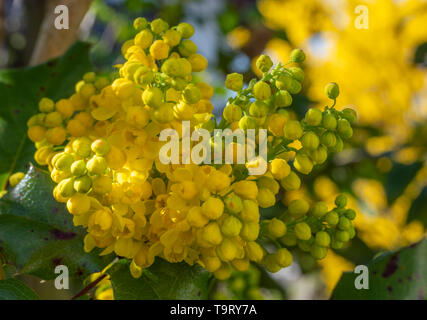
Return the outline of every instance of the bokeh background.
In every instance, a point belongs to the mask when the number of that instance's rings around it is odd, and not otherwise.
[[[307,75],[301,91],[290,110],[300,117],[311,106],[322,108],[328,103],[322,89],[329,81],[338,82],[341,91],[336,108],[352,107],[358,112],[359,122],[352,140],[345,146],[345,150],[314,171],[305,181],[304,188],[296,192],[288,192],[283,200],[285,204],[294,199],[303,197],[310,201],[321,200],[331,204],[338,193],[343,192],[349,197],[351,206],[359,212],[355,222],[357,236],[348,247],[329,252],[327,258],[317,263],[308,254],[296,251],[296,264],[273,275],[255,267],[244,273],[235,272],[230,280],[216,284],[210,297],[225,299],[327,299],[343,271],[353,270],[355,265],[364,264],[383,251],[397,249],[420,240],[427,230],[427,0],[377,0],[365,1],[343,0],[82,0],[69,3],[80,7],[74,39],[92,42],[92,62],[98,72],[109,74],[115,70],[110,66],[123,62],[120,51],[122,43],[134,35],[131,21],[140,15],[150,20],[160,16],[174,26],[183,20],[192,23],[197,28],[193,40],[209,62],[208,69],[201,74],[202,79],[215,87],[214,103],[216,116],[220,116],[226,100],[231,93],[226,91],[223,84],[226,74],[232,72],[243,73],[246,81],[258,75],[253,63],[261,53],[269,54],[275,62],[286,62],[291,49],[297,47],[305,50],[307,57],[303,67]],[[56,0],[0,0],[0,68],[24,67],[44,58],[34,58],[41,32],[45,32],[46,13]],[[51,285],[41,284],[32,279],[42,297],[61,298]],[[112,298],[107,282],[99,288],[97,296],[102,299]],[[59,53],[65,51],[68,45],[55,44]],[[56,1],[60,4],[68,1]]]

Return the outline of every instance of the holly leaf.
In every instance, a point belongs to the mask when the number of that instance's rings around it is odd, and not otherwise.
[[[24,283],[22,281],[12,278],[4,280],[0,280],[0,300],[39,300],[39,298],[35,292]]]
[[[350,272],[343,273],[343,274],[332,294],[332,299],[341,300],[353,299],[360,300],[382,300],[427,299],[427,240],[425,240],[402,249],[396,252],[388,252],[374,259],[367,265],[368,269],[368,277],[369,289],[356,289],[355,285],[356,277],[363,275]]]
[[[144,270],[141,277],[137,279],[133,278],[129,272],[129,260],[121,260],[114,265],[108,272],[110,275],[115,299],[122,300],[166,300],[186,299],[193,300],[207,299],[210,280],[211,280],[211,274],[197,265],[191,266],[185,263],[170,263],[162,259],[158,258],[152,266]]]
[[[0,116],[0,191],[5,186],[9,175],[16,171],[27,171],[27,165],[32,158],[35,151],[34,145],[27,137],[27,121],[30,117],[38,112],[38,102],[43,96],[56,100],[70,96],[73,92],[75,83],[79,81],[85,72],[91,69],[89,58],[89,44],[77,42],[61,57],[37,66],[25,68],[5,70],[0,70],[0,95],[1,99]]]
[[[96,250],[90,253],[86,253],[83,248],[84,229],[73,225],[72,216],[67,210],[63,203],[58,203],[52,196],[54,185],[49,175],[32,165],[26,175],[17,186],[0,199],[0,250],[5,257],[7,263],[15,265],[18,272],[35,275],[43,279],[52,279],[56,277],[55,268],[58,264],[68,266],[69,277],[82,277],[101,270],[113,259],[109,256],[101,258]]]

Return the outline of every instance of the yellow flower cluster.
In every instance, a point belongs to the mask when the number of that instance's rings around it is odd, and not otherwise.
[[[56,184],[53,195],[57,201],[66,203],[75,225],[85,227],[88,232],[84,240],[85,251],[89,251],[96,247],[103,249],[102,255],[112,253],[131,260],[130,271],[136,278],[159,257],[173,263],[184,261],[190,265],[199,264],[220,279],[229,278],[232,268],[246,271],[251,261],[263,264],[273,273],[292,264],[292,256],[286,247],[297,245],[319,259],[325,257],[329,245],[338,248],[355,235],[352,223],[356,212],[345,208],[346,197],[337,197],[335,209],[331,210],[323,203],[316,203],[311,209],[307,202],[297,200],[275,218],[261,220],[259,208],[273,207],[280,192],[298,189],[302,183],[295,170],[308,175],[315,165],[325,162],[329,151],[341,151],[344,139],[350,138],[356,115],[350,108],[340,112],[329,106],[323,111],[311,108],[303,121],[292,120],[285,108],[292,104],[292,95],[300,91],[304,73],[299,67],[286,68],[279,64],[273,71],[270,58],[262,55],[257,66],[265,73],[260,81],[252,81],[243,89],[243,75],[233,74],[227,76],[226,87],[237,92],[236,97],[229,100],[219,125],[212,119],[212,87],[193,78],[193,72],[200,72],[207,67],[207,60],[197,52],[197,46],[189,39],[194,33],[193,27],[186,22],[172,28],[160,18],[148,23],[143,17],[133,22],[138,34],[123,45],[122,51],[126,61],[119,69],[119,77],[111,83],[93,73],[87,73],[76,86],[76,91],[70,98],[56,101],[44,97],[39,104],[40,113],[28,120],[28,136],[36,145],[35,161],[41,165],[47,165]],[[189,121],[191,132],[203,127],[211,132],[216,128],[247,129],[268,129],[268,171],[261,176],[248,176],[248,169],[260,163],[261,159],[245,164],[164,164],[159,158],[160,149],[165,143],[158,138],[162,129],[174,129],[183,141],[184,129],[182,121]],[[304,61],[305,54],[297,48],[291,53],[290,64]],[[325,90],[334,102],[339,90],[334,83]],[[246,140],[244,148],[258,149],[258,143]],[[292,171],[288,163],[291,153],[295,154]],[[299,150],[289,145],[299,141],[302,146]],[[267,243],[274,243],[276,250],[267,250]],[[233,142],[228,147],[237,148],[237,143]]]

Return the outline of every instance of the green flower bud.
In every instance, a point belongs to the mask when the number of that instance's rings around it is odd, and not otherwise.
[[[233,194],[228,195],[224,200],[224,201],[227,211],[233,214],[236,214],[242,211],[243,207],[243,203],[240,197],[233,193]]]
[[[95,72],[88,72],[84,74],[83,77],[84,82],[89,83],[91,83],[95,82],[96,78],[96,76]]]
[[[84,160],[78,160],[74,162],[73,162],[71,166],[71,173],[75,176],[81,176],[85,174],[86,174],[87,170],[86,168],[86,164]]]
[[[347,209],[344,213],[345,217],[349,219],[350,220],[354,220],[356,216],[356,212],[352,209]]]
[[[276,85],[279,90],[286,90],[290,92],[292,94],[296,94],[301,91],[302,87],[300,82],[292,77],[292,76],[286,73],[279,76],[279,77],[276,81]]]
[[[344,246],[344,242],[336,240],[337,239],[333,239],[331,243],[331,248],[334,249],[340,249]]]
[[[240,220],[237,218],[233,216],[227,216],[229,217],[225,218],[221,226],[221,231],[224,236],[229,237],[234,237],[239,235],[242,228],[242,224]]]
[[[20,181],[25,177],[25,173],[21,172],[17,172],[13,174],[9,177],[9,183],[11,187],[14,187],[19,184]],[[1,199],[1,195],[0,197]]]
[[[256,99],[261,100],[267,100],[271,95],[271,89],[269,85],[265,82],[263,81],[259,81],[254,85],[253,89],[253,93]]]
[[[265,117],[268,113],[268,105],[265,103],[259,100],[255,100],[251,105],[249,109],[249,114],[254,117],[258,118]]]
[[[226,76],[225,85],[227,89],[237,92],[241,90],[243,87],[243,75],[238,73],[231,73]]]
[[[290,202],[288,206],[288,210],[291,215],[296,218],[305,215],[309,210],[309,204],[306,200],[302,199],[295,199]]]
[[[239,122],[239,128],[245,131],[248,129],[256,129],[258,126],[254,118],[249,116],[245,116],[241,118]]]
[[[332,132],[324,132],[321,137],[321,143],[327,147],[330,148],[334,147],[336,144],[337,139],[334,133]]]
[[[285,248],[281,248],[277,250],[273,253],[273,254],[277,263],[281,268],[285,268],[291,265],[293,261],[293,258],[291,253]]]
[[[74,162],[74,158],[71,154],[67,153],[63,153],[56,157],[55,156],[55,161],[53,164],[56,169],[61,171],[68,172],[70,171],[72,163]]]
[[[326,95],[331,99],[335,100],[338,97],[339,93],[339,89],[338,84],[332,82],[327,85],[326,84],[325,91]]]
[[[328,207],[327,207],[326,203],[320,201],[320,202],[315,203],[311,209],[311,215],[317,218],[323,217],[328,211]]]
[[[180,54],[185,57],[188,57],[197,52],[197,47],[196,45],[193,41],[186,39],[184,40],[182,40],[178,48]]]
[[[242,110],[240,106],[233,104],[229,104],[224,108],[223,113],[223,117],[226,121],[230,123],[235,121],[239,121],[242,117]]]
[[[54,101],[48,98],[44,97],[39,102],[39,108],[40,112],[45,113],[49,113],[54,111],[55,104]]]
[[[311,237],[309,240],[304,240],[298,239],[297,242],[298,246],[302,251],[306,252],[310,252],[311,248],[311,247],[314,243],[314,238]]]
[[[96,139],[91,145],[91,150],[99,156],[102,156],[108,153],[110,149],[110,145],[108,141],[105,139]]]
[[[151,22],[151,28],[152,32],[156,34],[160,34],[165,31],[169,28],[169,24],[167,22],[160,18],[156,19]]]
[[[145,104],[153,108],[155,108],[159,107],[162,103],[163,97],[163,93],[161,89],[157,87],[153,87],[145,89],[142,95],[142,99],[144,103]]]
[[[321,164],[325,162],[328,156],[327,149],[324,145],[320,145],[316,150],[310,152],[310,157],[315,164]]]
[[[193,104],[194,104],[200,101],[201,97],[201,94],[200,89],[193,84],[189,84],[183,91],[182,95],[183,99],[186,103]]]
[[[332,152],[336,152],[337,153],[342,151],[343,149],[343,141],[338,135],[335,146],[332,148],[331,149]]]
[[[107,163],[105,158],[100,156],[94,156],[88,161],[86,166],[88,170],[91,174],[95,174],[100,175],[104,173],[107,167]]]
[[[284,236],[286,233],[287,229],[286,224],[282,221],[276,218],[272,218],[268,223],[267,231],[269,236],[273,239],[279,238]]]
[[[264,261],[263,262],[267,270],[272,273],[276,273],[276,272],[280,271],[281,268],[279,264],[277,263],[276,258],[274,255],[275,254],[268,254],[264,257]]]
[[[275,93],[274,98],[275,105],[280,108],[281,107],[287,107],[291,105],[293,100],[291,95],[288,91],[284,90],[280,90]]]
[[[311,229],[308,224],[304,222],[300,222],[295,225],[294,231],[297,238],[301,240],[309,240],[311,237]]]
[[[350,233],[348,231],[344,231],[340,230],[335,233],[335,236],[336,240],[343,242],[348,242],[350,239]]]
[[[325,220],[329,225],[334,226],[338,224],[339,220],[339,215],[334,211],[330,211],[332,212],[328,212],[325,217]]]
[[[44,125],[50,128],[58,127],[62,125],[63,120],[62,116],[59,112],[56,111],[48,113],[44,119]]]
[[[310,249],[310,253],[312,257],[318,260],[324,259],[326,257],[328,250],[328,249],[329,248],[316,245],[313,245]]]
[[[287,232],[284,236],[279,239],[280,242],[284,245],[288,247],[295,246],[297,243],[297,238],[295,234],[296,233],[291,232]]]
[[[350,108],[346,108],[342,110],[341,114],[343,118],[347,119],[350,123],[350,124],[354,124],[357,120],[357,115],[356,111]]]
[[[90,177],[86,175],[84,175],[75,179],[73,184],[74,190],[80,193],[87,193],[90,189],[92,185],[92,181]]]
[[[336,206],[340,208],[344,208],[347,204],[347,199],[345,195],[341,194],[336,197],[335,202]]]
[[[178,78],[176,78],[173,79],[172,84],[175,89],[179,91],[183,90],[187,85],[187,81],[185,79],[176,77]]]
[[[193,26],[191,24],[184,22],[182,23],[180,23],[177,27],[177,31],[181,33],[182,37],[183,38],[187,39],[192,37],[195,31]]]
[[[305,75],[303,70],[301,68],[297,67],[292,67],[288,69],[292,74],[295,79],[301,83],[304,79]]]
[[[133,25],[134,29],[137,29],[135,30],[140,31],[148,27],[148,22],[145,18],[141,17],[139,17],[134,20]]]
[[[60,182],[59,183],[57,187],[60,195],[65,198],[69,198],[70,197],[75,193],[73,185],[74,182],[72,178],[67,178],[69,179],[65,179]]]
[[[297,189],[299,189],[301,185],[301,181],[297,174],[295,172],[291,171],[289,175],[286,177],[280,180],[280,183],[283,188],[287,191],[299,190]]]
[[[347,139],[351,138],[353,134],[353,130],[351,126],[349,121],[345,119],[339,119],[338,121],[337,130],[339,134],[340,134],[342,138]]]
[[[310,131],[308,131],[303,135],[301,139],[301,143],[303,147],[309,150],[315,150],[318,148],[319,144],[320,143],[319,138],[314,132]]]
[[[256,64],[257,68],[263,72],[268,72],[271,68],[273,65],[273,63],[271,59],[268,55],[263,54],[259,56],[256,62]]]
[[[299,152],[295,157],[294,164],[295,169],[304,174],[308,174],[312,171],[313,167],[313,163],[309,157],[304,153]]]
[[[323,231],[320,231],[316,233],[315,239],[315,243],[319,246],[323,247],[327,247],[329,246],[331,242],[331,238],[329,234],[327,232]]]
[[[295,120],[289,120],[284,126],[284,137],[290,140],[295,140],[299,139],[302,135],[303,133],[303,129],[299,121]]]
[[[337,224],[338,229],[343,230],[345,231],[350,229],[352,225],[350,220],[345,217],[340,217],[338,225]]]
[[[307,123],[308,124],[312,126],[317,126],[321,124],[322,120],[322,111],[318,109],[314,108],[310,108],[306,113],[305,116],[305,120]]]
[[[154,75],[152,71],[148,68],[144,66],[142,66],[138,68],[133,75],[133,79],[135,82],[135,83],[145,87],[146,86],[151,83],[154,79]],[[163,67],[164,63],[162,66],[162,70],[163,72]]]
[[[326,129],[330,131],[334,131],[336,129],[337,125],[337,120],[335,116],[331,113],[329,112],[325,112],[323,115],[322,122],[322,126]]]
[[[351,225],[351,227],[347,230],[349,233],[350,239],[353,239],[355,237],[356,233],[356,231],[353,225]]]
[[[72,144],[72,148],[75,153],[80,156],[85,158],[89,156],[91,152],[91,140],[86,137],[81,137],[76,139],[75,139]]]
[[[304,61],[305,59],[305,54],[303,50],[298,48],[299,49],[293,49],[290,55],[290,61],[293,62],[300,63]]]

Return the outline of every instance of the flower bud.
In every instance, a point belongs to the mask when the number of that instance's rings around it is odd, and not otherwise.
[[[296,218],[305,215],[309,210],[309,204],[306,200],[302,199],[295,199],[290,202],[288,206],[288,210],[290,215]]]
[[[326,203],[320,201],[320,202],[315,203],[311,209],[311,215],[317,218],[323,217],[327,212],[328,210]]]
[[[187,39],[192,37],[195,31],[193,26],[191,24],[184,22],[182,23],[180,23],[177,27],[177,31],[181,33],[182,37],[182,38]]]
[[[268,72],[271,68],[273,65],[273,63],[271,59],[268,55],[263,54],[259,56],[256,62],[256,67],[263,72]]]
[[[148,27],[148,22],[145,18],[141,17],[139,17],[135,19],[133,23],[133,26],[135,30],[140,31]]]
[[[283,107],[287,107],[291,105],[293,100],[291,94],[286,90],[280,90],[275,93],[274,98],[275,105],[280,108]]]
[[[286,234],[287,229],[286,224],[282,221],[276,218],[272,218],[268,223],[267,230],[268,234],[272,239],[276,239],[282,237]]]
[[[49,113],[54,111],[54,107],[55,107],[54,101],[48,98],[45,97],[40,100],[38,105],[39,107],[40,112],[45,113]]]
[[[331,242],[331,238],[329,234],[327,232],[323,231],[320,231],[316,233],[315,238],[315,242],[318,246],[327,247],[329,246]]]
[[[253,89],[253,93],[256,99],[261,100],[267,100],[271,95],[271,89],[269,85],[265,82],[263,81],[259,81],[254,85]]]
[[[300,172],[304,174],[308,174],[312,171],[313,167],[313,163],[309,157],[304,153],[297,153],[297,154],[294,161],[294,167]]]
[[[290,61],[293,62],[300,63],[304,61],[305,59],[305,54],[303,50],[298,48],[297,49],[293,49],[290,55]]]
[[[242,110],[240,106],[233,104],[229,104],[224,108],[223,113],[223,117],[226,121],[231,123],[232,122],[239,121],[242,117]]]
[[[329,225],[334,226],[338,224],[339,220],[339,215],[334,211],[330,211],[332,212],[328,212],[325,217],[325,220]]]
[[[74,190],[80,193],[87,193],[90,189],[92,186],[92,181],[90,177],[86,175],[84,175],[75,179],[73,184]]]
[[[329,248],[321,246],[314,244],[310,249],[310,253],[313,258],[319,260],[324,259],[326,256]]]
[[[312,131],[308,131],[303,135],[301,139],[301,143],[303,147],[309,150],[315,150],[318,148],[320,141],[319,142],[319,137]]]
[[[231,215],[224,219],[223,223],[221,225],[221,230],[225,237],[234,237],[239,235],[242,228],[242,224],[240,220],[234,216]]]
[[[268,113],[268,105],[265,103],[259,100],[255,100],[251,105],[249,109],[249,114],[254,117],[258,118],[265,117]]]
[[[289,120],[284,126],[284,137],[290,140],[295,140],[299,139],[302,135],[303,134],[303,130],[301,125],[299,121],[295,120]]]
[[[105,158],[100,156],[94,156],[88,161],[86,166],[88,170],[90,173],[100,175],[104,173],[104,172],[107,168],[107,163]]]
[[[300,222],[295,225],[294,231],[297,238],[301,240],[309,240],[311,237],[311,230],[308,224],[304,222]]]
[[[337,125],[337,120],[335,116],[331,113],[329,112],[327,112],[323,114],[322,122],[322,126],[326,129],[330,131],[334,131],[336,129]]]
[[[334,83],[336,82],[332,82],[327,85],[326,84],[325,91],[326,95],[331,99],[334,100],[338,97],[339,93],[339,89],[338,84]]]
[[[305,116],[305,120],[307,123],[308,124],[312,126],[317,126],[321,124],[322,120],[322,114],[321,110],[315,108],[311,108],[306,112]]]
[[[280,183],[283,188],[287,191],[297,190],[299,189],[301,185],[301,181],[297,174],[295,172],[291,171],[288,176],[280,180]]]
[[[226,76],[225,85],[227,89],[237,92],[241,90],[243,87],[243,75],[238,73],[231,73]]]
[[[345,207],[347,203],[347,199],[345,195],[341,194],[337,196],[335,200],[335,204],[340,208],[344,208]]]
[[[169,24],[167,22],[160,18],[156,18],[158,19],[153,20],[150,25],[152,31],[156,34],[160,34],[165,31],[169,28]]]
[[[234,193],[229,195],[224,199],[225,206],[228,211],[229,212],[233,214],[236,214],[242,211],[243,207],[243,203],[240,197],[234,194]]]

